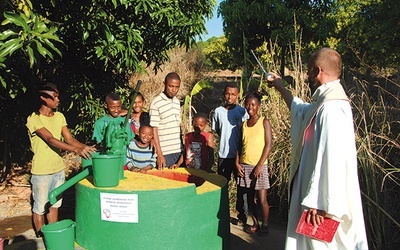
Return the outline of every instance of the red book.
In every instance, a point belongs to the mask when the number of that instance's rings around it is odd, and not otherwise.
[[[296,233],[302,234],[309,237],[330,243],[332,240],[336,232],[340,222],[337,219],[325,217],[324,222],[317,226],[313,226],[311,223],[307,223],[306,220],[307,211],[304,211],[299,221],[298,225],[296,229]]]

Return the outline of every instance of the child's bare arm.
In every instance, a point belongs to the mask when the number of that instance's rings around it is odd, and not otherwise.
[[[237,171],[237,175],[240,177],[244,177],[244,171],[243,167],[240,163],[239,151],[238,153],[237,151],[237,154],[235,158],[235,164]]]
[[[181,153],[177,162],[177,163],[174,164],[169,167],[169,168],[173,169],[178,168],[182,165],[183,161],[183,153]]]
[[[128,111],[127,109],[122,109],[119,115],[120,116],[125,117],[127,115]]]

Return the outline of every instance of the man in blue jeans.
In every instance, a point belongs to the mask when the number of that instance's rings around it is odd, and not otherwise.
[[[224,96],[225,102],[223,106],[216,108],[212,120],[212,128],[219,136],[220,141],[218,155],[218,174],[223,176],[227,179],[228,183],[231,179],[232,171],[236,177],[235,164],[235,160],[239,143],[241,139],[240,131],[242,122],[249,118],[245,108],[237,105],[237,101],[239,94],[239,89],[237,85],[233,83],[228,83],[224,89]],[[244,193],[239,186],[237,192],[236,208],[238,212],[238,224],[242,224],[245,225],[247,220],[246,209],[244,206]]]

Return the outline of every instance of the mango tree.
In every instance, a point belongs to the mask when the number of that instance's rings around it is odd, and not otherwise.
[[[76,128],[78,139],[85,139],[90,134],[93,122],[99,115],[102,98],[109,92],[114,91],[118,87],[127,87],[127,80],[132,73],[139,71],[152,63],[156,71],[164,61],[168,60],[167,51],[178,46],[190,47],[204,31],[206,19],[211,17],[216,0],[183,1],[127,0],[72,0],[68,1],[54,0],[49,1],[29,0],[2,0],[0,4],[1,10],[0,25],[0,60],[1,90],[0,95],[2,106],[0,110],[1,120],[10,122],[10,129],[16,124],[25,124],[26,118],[34,109],[32,94],[38,85],[50,81],[57,84],[61,93],[61,104],[59,109],[66,114],[70,128]],[[5,134],[12,136],[13,132],[2,126],[1,140]],[[26,134],[25,130],[21,133]]]

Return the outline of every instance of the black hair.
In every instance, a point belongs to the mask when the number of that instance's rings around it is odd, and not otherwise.
[[[141,125],[139,128],[139,131],[141,131],[141,129],[145,127],[148,127],[152,129],[154,128],[150,125],[146,124],[143,124],[145,125]]]
[[[239,92],[239,88],[237,84],[232,82],[230,82],[226,84],[224,88],[224,92],[225,92],[227,88],[234,88],[238,89]]]
[[[105,102],[107,102],[107,100],[111,100],[116,101],[121,100],[120,95],[116,93],[112,92],[112,93],[107,94],[105,98]]]
[[[48,83],[44,84],[41,88],[40,86],[39,91],[53,91],[58,93],[58,89],[56,85],[52,83]]]
[[[207,122],[208,118],[205,113],[199,112],[197,113],[195,113],[193,117],[193,121],[197,118],[204,118]]]
[[[144,103],[145,101],[145,99],[141,92],[137,92],[137,93],[136,97],[140,96],[142,99]],[[135,93],[136,92],[132,92],[129,96],[129,100],[130,102],[133,97]],[[135,101],[136,100],[132,100],[134,104]]]
[[[250,99],[255,98],[256,98],[259,104],[261,104],[261,102],[262,96],[260,92],[256,91],[255,91],[253,92],[252,92],[246,95],[245,99],[245,103],[247,103]]]
[[[178,73],[174,72],[171,72],[167,74],[164,80],[165,85],[169,80],[171,80],[172,79],[181,81],[181,79]]]
[[[48,95],[48,91],[52,92],[56,92],[58,95],[59,93],[58,89],[56,85],[52,83],[46,83],[38,89],[39,95],[41,97],[53,99],[53,95],[52,97],[49,93]]]

